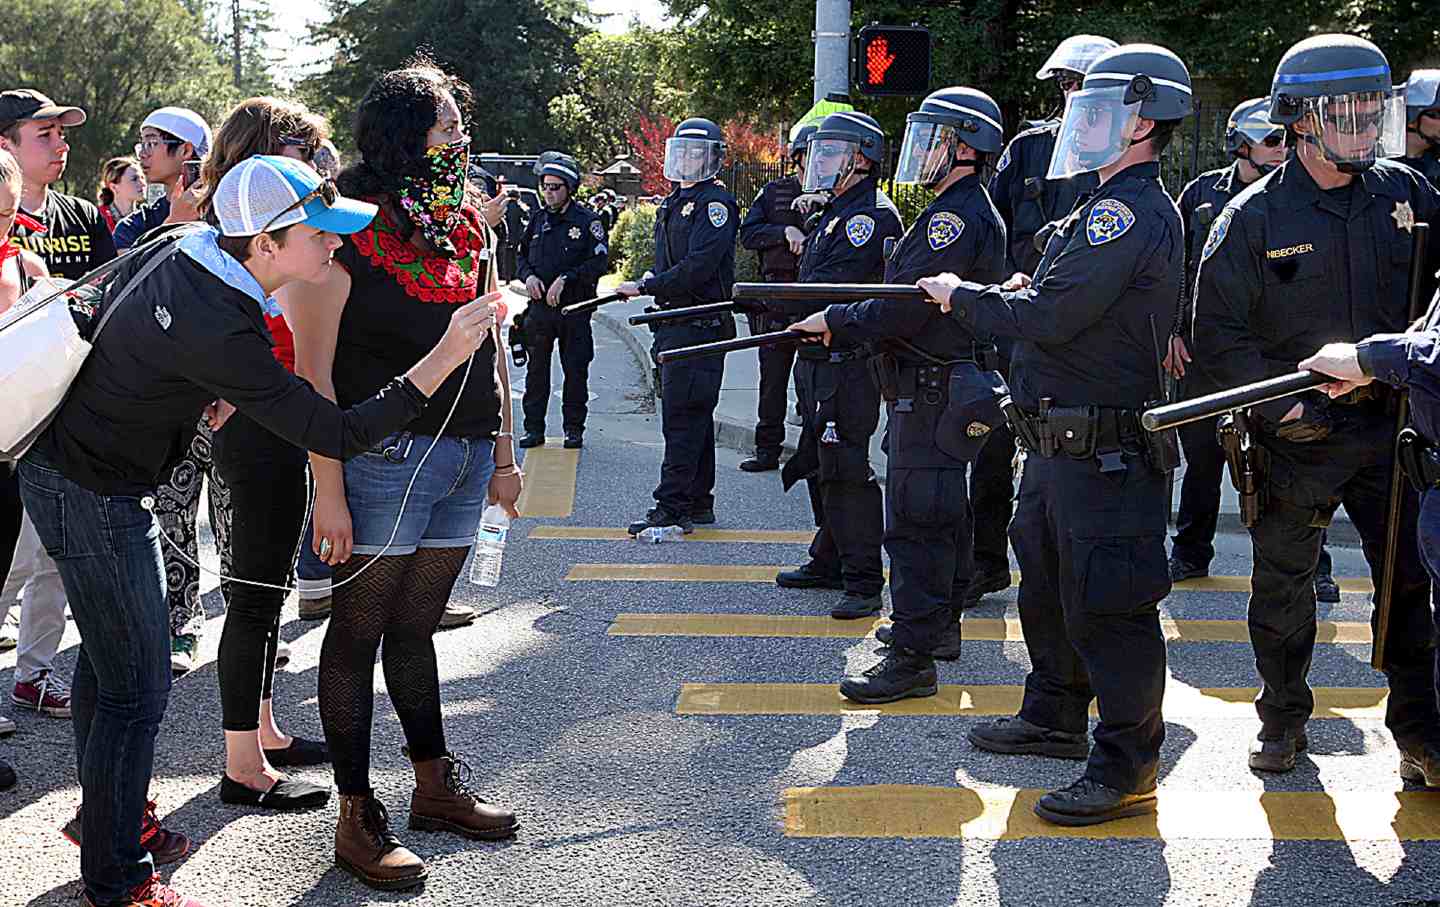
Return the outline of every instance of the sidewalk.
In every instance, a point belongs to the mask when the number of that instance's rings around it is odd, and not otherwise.
[[[749,351],[726,355],[724,379],[718,407],[715,414],[717,444],[748,453],[753,447],[759,378],[758,357]],[[640,361],[647,382],[653,382],[650,354],[651,335],[647,328],[629,326],[628,317],[639,313],[652,301],[651,297],[639,297],[628,302],[608,304],[594,314],[595,323],[620,337]],[[1222,484],[1220,532],[1240,532],[1238,496],[1227,478]],[[1342,506],[1336,515],[1329,531],[1331,540],[1338,544],[1358,545],[1359,539]],[[871,442],[870,459],[877,475],[884,477],[886,458],[880,447],[886,422],[885,412],[882,408],[880,425]],[[786,451],[792,453],[799,439],[799,427],[786,423]],[[1171,508],[1172,517],[1179,504],[1180,482],[1185,469],[1184,463],[1176,472]],[[746,318],[737,317],[737,328],[740,336],[749,336]],[[793,381],[789,393],[792,412],[795,399]]]

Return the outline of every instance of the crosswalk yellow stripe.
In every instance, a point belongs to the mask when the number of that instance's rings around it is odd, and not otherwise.
[[[789,788],[783,792],[785,834],[790,837],[899,838],[966,838],[988,840],[1058,838],[1194,840],[1422,841],[1440,840],[1440,795],[1421,791],[1287,792],[1241,791],[1229,792],[1159,791],[1157,815],[1139,816],[1084,828],[1062,827],[1043,821],[1032,810],[1043,791],[996,788],[979,789],[894,785],[858,787]]]
[[[777,544],[809,545],[814,537],[814,530],[802,531],[776,530],[737,530],[696,528],[693,533],[682,537],[684,542]],[[532,539],[599,541],[629,541],[633,538],[624,528],[540,525],[533,528],[528,537]]]
[[[524,455],[522,465],[525,475],[523,490],[516,507],[522,516],[533,518],[568,518],[573,511],[580,450],[560,448],[561,438],[547,438],[547,446],[529,449]]]
[[[708,715],[839,715],[856,712],[872,712],[900,716],[992,716],[1017,714],[1025,692],[1022,685],[941,685],[937,696],[907,699],[882,705],[854,704],[840,695],[836,684],[791,683],[683,683],[676,706],[677,714]],[[1172,682],[1166,689],[1164,707],[1166,718],[1255,718],[1253,701],[1258,692],[1255,688],[1198,688]],[[1315,704],[1312,717],[1316,719],[1382,719],[1388,692],[1385,688],[1314,688]],[[1090,714],[1098,714],[1094,703]]]
[[[793,569],[793,565],[681,564],[628,564],[576,563],[565,577],[570,581],[716,582],[773,583],[776,573],[783,570]],[[1212,576],[1173,584],[1176,592],[1249,592],[1251,579],[1247,576]],[[1336,578],[1343,592],[1369,593],[1373,588],[1369,579],[1362,577]],[[1012,572],[1012,581],[1019,582],[1019,574]]]
[[[610,636],[756,637],[763,638],[861,638],[872,635],[875,628],[890,623],[885,619],[842,621],[827,617],[753,614],[645,613],[622,613],[617,615],[607,631]],[[1245,620],[1191,620],[1162,618],[1161,624],[1167,640],[1187,642],[1250,642]],[[1024,638],[1018,618],[990,618],[966,617],[961,625],[965,640],[1017,642]],[[1367,644],[1373,639],[1369,623],[1322,621],[1318,625],[1317,642]]]

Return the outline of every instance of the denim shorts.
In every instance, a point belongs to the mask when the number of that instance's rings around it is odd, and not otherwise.
[[[401,432],[387,438],[374,449],[344,463],[344,473],[347,501],[353,525],[353,553],[359,555],[408,555],[420,548],[455,548],[471,546],[486,502],[488,485],[494,470],[494,442],[484,438],[434,437]],[[413,476],[414,483],[401,515],[401,504]],[[386,547],[393,531],[394,541]],[[418,474],[415,467],[423,462]]]

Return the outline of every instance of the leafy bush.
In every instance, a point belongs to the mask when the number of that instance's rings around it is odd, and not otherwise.
[[[657,208],[651,204],[627,207],[620,215],[610,234],[610,249],[613,270],[624,280],[638,280],[645,272],[654,267],[654,232]]]

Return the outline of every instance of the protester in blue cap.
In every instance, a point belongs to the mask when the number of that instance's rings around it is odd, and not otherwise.
[[[273,357],[262,317],[275,291],[293,280],[321,280],[343,235],[363,228],[375,214],[374,206],[339,197],[334,187],[300,161],[259,155],[230,170],[214,192],[216,227],[185,227],[135,251],[106,290],[106,322],[93,338],[94,348],[62,407],[18,466],[22,498],[44,545],[57,562],[81,637],[72,701],[78,773],[83,791],[81,868],[86,905],[153,901],[200,907],[161,882],[139,838],[158,730],[170,689],[169,638],[159,534],[151,494],[172,451],[206,410],[219,422],[218,396],[287,440],[333,457],[354,457],[420,414],[439,385],[491,334],[495,293],[455,309],[446,334],[419,362],[369,399],[343,410],[284,369]],[[311,793],[309,786],[287,779],[266,795],[281,798]]]

